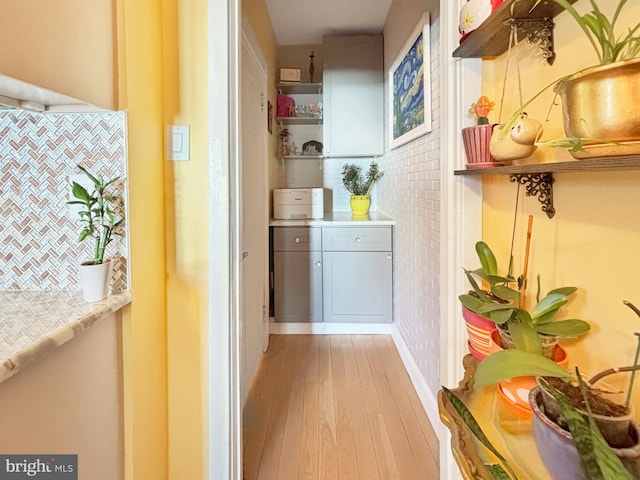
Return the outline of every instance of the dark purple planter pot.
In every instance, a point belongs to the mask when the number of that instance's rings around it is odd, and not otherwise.
[[[588,480],[584,474],[581,465],[579,455],[573,443],[571,434],[546,417],[540,407],[542,403],[542,393],[540,387],[536,387],[530,391],[529,399],[533,414],[533,433],[538,452],[547,470],[554,480]],[[624,465],[636,478],[640,478],[640,442],[633,447],[613,450],[622,461]],[[636,437],[640,439],[640,427],[633,421],[630,426],[635,429]]]

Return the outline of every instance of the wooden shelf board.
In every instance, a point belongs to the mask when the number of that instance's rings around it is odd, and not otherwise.
[[[279,123],[283,125],[318,125],[322,124],[323,119],[316,117],[298,117],[293,116],[289,117],[277,117],[276,120]]]
[[[628,170],[640,169],[640,156],[620,156],[616,157],[595,158],[552,163],[545,163],[496,167],[477,169],[472,169],[456,170],[454,174],[459,175],[526,174],[568,172],[599,171]]]
[[[282,156],[281,159],[290,160],[307,160],[324,159],[323,155],[289,155],[287,156]]]
[[[280,92],[290,94],[317,94],[322,93],[322,83],[309,83],[287,82],[279,83],[275,86]]]
[[[536,0],[520,0],[516,4],[512,15],[511,8],[515,0],[506,0],[493,12],[491,16],[469,35],[453,53],[453,57],[472,58],[499,56],[508,49],[510,32],[510,27],[504,23],[507,19],[514,18],[524,19],[531,18],[542,18],[547,17],[552,18],[561,13],[564,9],[552,0],[543,0],[534,10],[530,11]],[[578,0],[568,0],[572,4]]]

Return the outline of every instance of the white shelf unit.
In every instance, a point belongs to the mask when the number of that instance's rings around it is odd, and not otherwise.
[[[322,153],[310,155],[303,155],[301,151],[303,143],[312,140],[323,143],[323,133],[322,128],[323,120],[322,116],[279,116],[275,118],[281,132],[286,127],[289,132],[288,143],[289,147],[296,146],[293,154],[285,155],[279,154],[282,160],[315,160],[324,158]],[[317,104],[322,102],[322,83],[308,83],[284,82],[276,84],[276,88],[279,94],[291,96],[295,101],[296,105],[304,105]],[[282,146],[280,143],[279,148],[280,153],[282,153]]]

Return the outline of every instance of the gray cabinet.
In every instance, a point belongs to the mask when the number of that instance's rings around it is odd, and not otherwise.
[[[364,323],[387,323],[392,321],[392,248],[391,227],[337,227],[323,228],[323,317],[325,322]]]
[[[381,35],[355,35],[351,36],[328,36],[323,39],[324,68],[323,73],[324,105],[324,127],[323,132],[325,157],[343,157],[376,156],[384,154],[383,124],[384,106],[383,44]]]
[[[321,229],[304,227],[274,227],[273,247],[274,314],[276,321],[301,323],[322,321],[322,270]]]
[[[374,226],[360,227],[343,226],[339,227],[273,227],[274,318],[281,323],[333,322],[352,323],[391,323],[392,316],[392,226]]]

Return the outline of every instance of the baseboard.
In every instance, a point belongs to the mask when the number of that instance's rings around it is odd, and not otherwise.
[[[316,323],[282,323],[270,322],[270,334],[285,334],[289,335],[304,334],[329,334],[333,335],[340,334],[349,334],[353,335],[360,334],[385,334],[390,335],[392,332],[392,324],[352,323],[326,323],[322,322]]]
[[[439,413],[436,395],[430,390],[415,361],[409,349],[397,328],[393,323],[391,334],[397,349],[416,391],[424,409],[441,443],[442,443]]]

